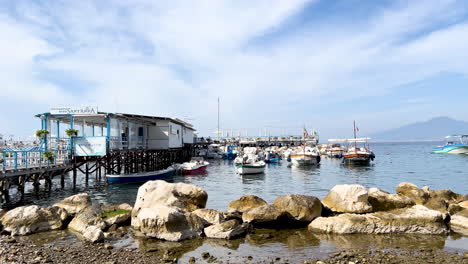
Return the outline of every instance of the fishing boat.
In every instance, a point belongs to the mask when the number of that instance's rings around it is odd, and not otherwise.
[[[291,151],[290,157],[292,164],[296,166],[307,166],[319,164],[321,159],[319,151],[316,147],[304,146],[298,148],[292,152]]]
[[[223,157],[224,159],[233,160],[236,158],[238,153],[237,154],[236,146],[234,145],[228,145],[227,147],[226,145],[226,150],[223,154]]]
[[[266,165],[267,164],[263,161],[255,161],[257,162],[241,163],[236,163],[236,169],[237,173],[242,175],[249,174],[259,174],[264,172]]]
[[[359,131],[354,121],[354,138],[345,140],[348,144],[346,149],[343,153],[343,163],[348,164],[363,165],[367,165],[375,159],[375,155],[370,149],[368,142],[371,138],[357,138],[357,132]],[[358,143],[363,145],[358,147]]]
[[[432,152],[434,153],[438,153],[459,154],[468,154],[468,145],[464,142],[468,139],[468,135],[450,135],[445,138],[446,143],[444,146],[440,146],[433,148]]]
[[[264,161],[267,163],[279,163],[281,160],[281,158],[279,154],[273,151],[266,151],[265,153],[265,157]]]
[[[163,170],[162,170],[147,172],[136,173],[128,174],[121,174],[115,175],[111,174],[107,174],[106,177],[108,183],[130,183],[145,182],[151,180],[155,180],[168,178],[172,177],[175,173],[175,169],[171,167],[168,168]]]
[[[182,174],[185,175],[194,174],[198,174],[206,172],[206,169],[209,164],[209,162],[202,160],[192,160],[192,161],[181,164],[179,168]]]
[[[333,158],[342,158],[343,156],[344,148],[338,143],[334,143],[328,145],[325,152],[328,157]],[[333,139],[330,139],[327,141],[332,142],[337,142]]]
[[[364,165],[368,165],[369,163],[375,159],[375,155],[369,148],[369,144],[368,146],[367,142],[370,138],[357,138],[355,139],[348,139],[347,141],[351,144],[343,153],[343,163],[348,164]],[[357,146],[357,143],[364,143],[364,146],[362,147]]]

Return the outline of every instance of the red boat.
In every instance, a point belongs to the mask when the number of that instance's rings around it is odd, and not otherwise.
[[[209,164],[209,162],[203,161],[190,161],[192,162],[187,162],[182,164],[181,167],[182,174],[186,175],[191,174],[198,174],[203,173],[205,172],[207,167]]]

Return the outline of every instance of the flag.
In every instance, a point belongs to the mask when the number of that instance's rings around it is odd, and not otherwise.
[[[306,137],[308,136],[308,133],[305,127],[304,126],[303,132],[303,136]]]

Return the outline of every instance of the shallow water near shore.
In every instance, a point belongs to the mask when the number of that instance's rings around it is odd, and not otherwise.
[[[282,195],[291,194],[301,194],[312,195],[323,198],[334,185],[355,183],[370,187],[377,187],[393,193],[400,182],[412,182],[421,187],[426,185],[433,189],[450,189],[456,193],[468,194],[468,156],[431,154],[431,148],[438,143],[380,143],[371,145],[376,155],[376,161],[369,167],[354,167],[341,164],[340,160],[323,158],[319,166],[307,168],[296,168],[288,166],[288,162],[284,161],[280,164],[269,164],[264,174],[243,176],[237,175],[232,161],[222,160],[211,160],[206,174],[191,176],[177,176],[167,181],[189,183],[197,185],[205,189],[209,196],[207,208],[226,210],[229,202],[247,194],[254,194],[270,202]],[[227,260],[232,259],[241,260],[249,256],[265,259],[277,256],[294,263],[311,256],[318,257],[323,256],[337,249],[348,248],[423,248],[468,251],[468,238],[455,234],[448,236],[395,235],[324,235],[314,234],[303,229],[277,231],[259,230],[245,238],[232,241],[202,239],[177,243],[173,243],[150,240],[134,239],[131,235],[121,239],[111,240],[115,248],[124,247],[135,247],[151,251],[158,250],[153,254],[164,254],[161,249],[170,248],[184,264],[193,256],[199,258],[202,252],[209,252],[216,257],[222,257]],[[22,204],[37,204],[43,206],[48,206],[75,193],[88,192],[96,203],[134,203],[139,184],[107,185],[104,180],[98,181],[92,175],[87,186],[81,174],[76,190],[72,191],[70,175],[66,180],[66,188],[60,189],[59,179],[55,179],[52,191],[48,193],[41,192],[37,195],[33,194],[30,186]],[[81,243],[73,233],[63,232],[56,236],[44,236],[51,241],[45,241],[40,235],[27,237],[39,243]]]

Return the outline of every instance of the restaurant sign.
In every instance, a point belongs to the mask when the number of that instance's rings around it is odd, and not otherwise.
[[[50,114],[55,115],[86,115],[97,114],[98,112],[98,107],[96,106],[85,106],[81,107],[52,107],[50,110]]]

